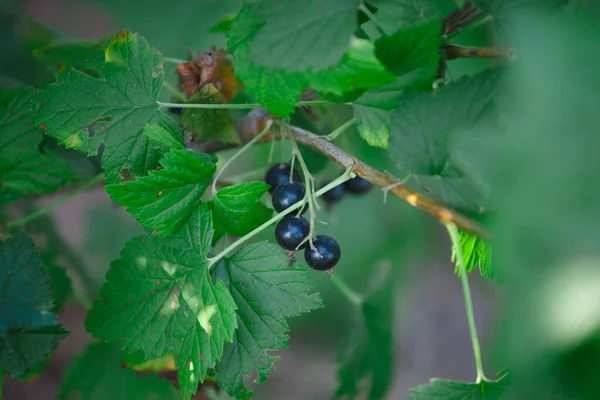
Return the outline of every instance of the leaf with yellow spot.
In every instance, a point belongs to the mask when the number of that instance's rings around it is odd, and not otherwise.
[[[36,123],[46,128],[46,134],[57,139],[61,145],[96,156],[102,148],[102,165],[108,183],[117,183],[123,170],[129,171],[132,175],[143,176],[147,171],[155,168],[162,153],[160,146],[150,141],[142,131],[146,124],[158,124],[172,132],[180,131],[175,121],[160,110],[157,101],[164,78],[164,60],[162,54],[152,48],[144,38],[127,30],[122,30],[111,42],[104,54],[104,62],[95,61],[92,70],[69,69],[58,75],[56,81],[42,90],[37,103]]]
[[[237,325],[235,310],[236,306],[227,288],[221,280],[211,281],[206,260],[212,237],[212,216],[206,205],[201,204],[185,224],[175,235],[165,238],[150,236],[135,237],[122,250],[120,258],[112,263],[98,299],[88,314],[85,327],[94,337],[117,343],[127,352],[142,351],[147,359],[156,359],[170,353],[174,355],[183,397],[188,400],[196,391],[198,383],[203,381],[208,368],[213,367],[222,356],[224,342],[231,342]]]

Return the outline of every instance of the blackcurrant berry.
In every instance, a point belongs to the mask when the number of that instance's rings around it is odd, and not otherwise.
[[[304,185],[296,182],[285,182],[277,186],[273,192],[272,201],[273,208],[278,212],[281,212],[292,206],[303,199],[306,193]],[[302,210],[301,215],[305,212],[307,207],[305,205]]]
[[[272,166],[268,170],[265,177],[265,182],[272,186],[269,190],[272,194],[278,184],[286,182],[290,182],[291,164],[281,163]],[[297,182],[301,182],[300,176],[296,170],[294,170],[292,176],[292,181]]]
[[[308,265],[313,269],[322,271],[331,269],[339,262],[341,255],[341,250],[337,242],[331,237],[324,235],[318,235],[313,241],[313,245],[316,249],[316,251],[309,246],[305,248],[305,259]]]
[[[287,215],[276,225],[275,232],[275,238],[278,244],[283,248],[292,251],[296,251],[298,246],[308,235],[310,231],[310,227],[309,223],[305,218],[292,215]],[[298,248],[298,250],[305,248],[308,243],[308,241]]]
[[[361,194],[369,191],[372,186],[370,182],[358,176],[349,180],[344,183],[344,187],[347,192],[354,194]]]
[[[328,202],[331,203],[339,201],[342,197],[344,193],[344,186],[340,184],[334,187],[328,191],[323,194],[323,198]],[[327,185],[333,181],[329,180],[322,183],[321,188],[326,186]]]

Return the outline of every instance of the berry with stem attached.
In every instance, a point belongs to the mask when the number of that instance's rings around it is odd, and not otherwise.
[[[305,250],[305,259],[308,265],[313,269],[322,271],[329,270],[335,266],[339,261],[341,257],[341,250],[337,242],[331,237],[324,235],[318,235],[313,241],[314,250],[308,246]]]
[[[265,182],[271,186],[269,192],[273,193],[276,187],[281,184],[286,182],[290,182],[290,174],[292,174],[292,182],[301,182],[300,176],[296,170],[292,172],[290,164],[285,163],[281,163],[272,166],[268,170],[265,177]]]
[[[305,218],[292,215],[287,215],[276,225],[275,232],[275,239],[280,246],[286,250],[294,251],[302,249],[309,243],[306,242],[302,243],[305,238],[310,234],[310,227],[309,223]]]
[[[296,182],[287,182],[280,184],[276,187],[272,197],[272,203],[273,207],[277,212],[281,212],[292,206],[298,202],[304,199],[306,192],[304,185]],[[299,214],[303,214],[307,209],[306,204],[302,209]]]
[[[370,182],[361,177],[357,176],[349,180],[344,183],[344,187],[347,192],[354,194],[360,194],[368,192],[371,189],[372,185]]]

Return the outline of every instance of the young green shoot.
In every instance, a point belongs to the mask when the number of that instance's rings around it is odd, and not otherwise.
[[[474,318],[474,314],[470,289],[468,279],[468,275],[465,264],[462,248],[460,242],[460,238],[457,226],[451,223],[444,223],[449,233],[456,256],[456,260],[459,267],[459,275],[461,280],[467,316],[468,323],[473,349],[477,375],[476,379],[476,383],[489,380],[485,376],[483,368],[479,341]]]
[[[215,256],[207,259],[209,269],[215,265],[224,257],[232,251],[259,233],[286,216],[306,204],[307,198],[297,203],[280,213],[279,213],[249,233],[237,240]],[[334,187],[356,176],[350,165],[342,175],[315,193],[315,197],[319,197]]]
[[[363,301],[362,296],[355,292],[346,282],[346,281],[337,274],[332,274],[330,280],[334,285],[354,306],[359,307],[362,305]]]

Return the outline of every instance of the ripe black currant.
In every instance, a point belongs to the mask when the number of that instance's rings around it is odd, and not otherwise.
[[[291,165],[286,163],[282,163],[271,166],[268,170],[265,177],[265,182],[272,186],[269,190],[272,194],[278,184],[286,182],[290,182]],[[296,170],[294,170],[292,176],[292,181],[297,182],[301,182],[300,176]]]
[[[277,186],[273,192],[272,201],[273,208],[278,212],[281,212],[292,206],[303,199],[306,193],[304,185],[296,182],[285,182]],[[307,208],[306,205],[302,208],[301,215],[305,212]]]
[[[305,259],[308,265],[313,269],[323,271],[331,269],[339,262],[341,255],[341,250],[337,242],[331,237],[324,235],[319,235],[313,240],[313,244],[316,249],[316,251],[309,246],[305,248]]]
[[[344,193],[344,186],[340,184],[334,187],[327,192],[323,194],[323,198],[329,203],[331,203],[339,201],[342,197]],[[321,186],[321,188],[327,185],[333,181],[331,180],[326,180]]]
[[[275,238],[278,244],[283,248],[292,251],[296,251],[298,246],[308,235],[310,231],[310,224],[305,218],[292,215],[287,215],[276,225],[275,232]],[[298,250],[305,248],[308,243],[307,240]]]
[[[361,194],[369,191],[372,186],[370,182],[358,176],[349,180],[344,183],[344,187],[347,192],[354,194]]]

